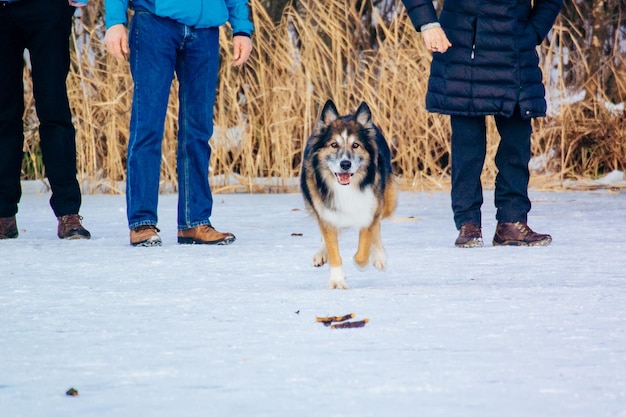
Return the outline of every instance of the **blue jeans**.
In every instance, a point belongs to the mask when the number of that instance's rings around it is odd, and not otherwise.
[[[171,85],[175,72],[179,83],[179,103],[177,157],[178,195],[178,229],[183,230],[210,223],[213,201],[208,179],[211,150],[208,142],[213,132],[213,113],[219,64],[219,28],[196,29],[166,18],[161,18],[145,11],[136,10],[129,29],[130,65],[134,87],[127,160],[127,180],[126,197],[129,228],[133,229],[141,225],[156,225],[163,132]]]
[[[518,108],[510,118],[495,116],[495,123],[501,138],[495,157],[495,161],[498,171],[495,183],[495,193],[496,219],[500,222],[526,222],[531,203],[528,197],[529,170],[528,165],[531,155],[531,136],[532,130],[531,121],[520,116]],[[483,201],[482,187],[480,178],[486,155],[486,130],[485,117],[453,116],[451,118],[452,137],[451,141],[452,173],[452,184],[451,197],[455,224],[458,230],[463,224],[470,223],[481,225],[481,208]]]

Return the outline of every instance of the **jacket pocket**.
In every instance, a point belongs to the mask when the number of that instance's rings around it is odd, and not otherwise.
[[[446,35],[454,47],[471,48],[475,40],[476,26],[477,20],[476,16],[453,12],[443,10],[440,17],[440,23]]]

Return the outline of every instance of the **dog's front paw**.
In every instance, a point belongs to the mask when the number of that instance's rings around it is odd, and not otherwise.
[[[319,267],[325,264],[328,260],[328,255],[326,251],[325,250],[321,250],[314,254],[312,261],[314,267]]]
[[[330,267],[330,278],[327,285],[328,289],[347,289],[348,287],[345,278],[345,274],[342,267],[341,266],[337,267]]]
[[[335,281],[332,279],[329,281],[327,285],[328,289],[339,289],[344,290],[348,289],[348,286],[346,281],[345,280],[341,281]]]

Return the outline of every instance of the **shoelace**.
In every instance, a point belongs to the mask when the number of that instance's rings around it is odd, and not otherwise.
[[[78,215],[67,215],[61,217],[61,222],[65,225],[74,227],[79,226],[81,226],[82,216]]]
[[[466,235],[470,235],[474,234],[479,235],[481,234],[481,230],[480,226],[473,224],[465,224],[463,225],[462,226],[462,233]]]
[[[518,230],[525,236],[528,236],[531,232],[531,231],[527,224],[520,222],[516,222],[515,225]]]
[[[156,232],[160,232],[160,229],[153,225],[141,225],[134,229],[137,231],[141,231],[151,229],[155,230]]]

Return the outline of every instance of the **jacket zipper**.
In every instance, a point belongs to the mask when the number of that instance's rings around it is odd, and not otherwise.
[[[470,59],[473,61],[475,57],[476,44],[477,32],[477,20],[475,20],[473,25],[472,44],[471,54],[470,55]]]
[[[474,85],[474,64],[476,47],[477,33],[477,28],[478,24],[477,19],[473,23],[472,45],[471,49],[470,58],[471,67],[470,68],[470,97],[472,97],[468,105],[468,111],[470,114],[473,113],[474,97],[473,93]]]

